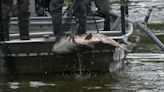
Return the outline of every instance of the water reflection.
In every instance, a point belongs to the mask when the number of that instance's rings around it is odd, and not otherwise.
[[[18,91],[18,90],[22,92],[36,92],[36,90],[40,92],[40,91],[44,92],[49,91],[58,91],[56,92],[62,91],[75,92],[79,91],[86,92],[100,90],[98,91],[105,90],[111,90],[109,89],[116,81],[114,78],[110,77],[110,75],[104,74],[102,75],[95,75],[85,78],[79,78],[71,76],[47,75],[40,75],[38,79],[38,75],[34,76],[36,75],[17,76],[15,80],[6,82],[2,85],[6,88],[1,88],[2,92],[14,91]],[[112,85],[110,85],[111,83]]]
[[[45,91],[53,92],[55,91],[60,92],[58,91],[67,92],[95,92],[95,91],[102,92],[128,92],[126,91],[135,92],[161,92],[164,88],[164,62],[158,62],[154,61],[152,62],[142,61],[143,58],[147,58],[147,59],[151,60],[149,57],[148,59],[146,54],[144,57],[138,57],[142,54],[130,54],[126,60],[125,61],[126,63],[123,69],[120,70],[112,73],[108,73],[96,72],[85,73],[81,75],[80,73],[74,73],[70,74],[68,73],[42,74],[32,75],[28,74],[24,75],[15,75],[12,77],[8,77],[4,76],[0,81],[0,88],[1,92],[18,92],[16,91],[25,92],[47,92]],[[150,53],[149,56],[155,56],[151,58],[161,59],[164,59],[163,54],[159,54],[155,55]]]

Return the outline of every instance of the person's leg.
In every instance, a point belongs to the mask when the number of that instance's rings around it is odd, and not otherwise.
[[[86,22],[87,18],[86,20],[87,16],[87,8],[85,2],[86,1],[81,0],[77,0],[75,5],[74,8],[74,13],[77,19],[78,19],[79,27],[77,32],[77,36],[78,35],[86,33]]]
[[[17,0],[18,10],[18,14],[19,24],[18,22],[20,33],[20,39],[22,40],[26,40],[30,39],[29,34],[29,21],[30,13],[28,9],[29,9],[29,0]]]
[[[52,17],[53,29],[54,35],[57,36],[61,30],[62,22],[62,9],[64,2],[64,0],[51,0],[49,5],[50,13]]]
[[[105,31],[109,31],[110,29],[110,19],[109,10],[111,9],[110,5],[109,0],[92,0],[95,2],[97,9],[98,7],[98,12],[101,13],[99,14],[105,18],[105,22],[104,25],[105,23],[104,28]]]
[[[4,33],[3,32],[4,38],[4,40],[7,40],[5,41],[9,40],[9,34],[10,20],[10,15],[11,17],[10,13],[12,9],[13,4],[13,0],[2,0],[2,22],[3,20],[2,27],[4,29],[2,29]]]

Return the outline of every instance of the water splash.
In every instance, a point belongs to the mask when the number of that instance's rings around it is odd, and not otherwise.
[[[18,89],[19,87],[19,82],[10,82],[9,83],[8,82],[9,88],[14,89]]]
[[[56,84],[49,83],[45,83],[38,81],[30,81],[29,83],[30,87],[35,87],[35,88],[43,86],[55,86]]]
[[[81,60],[82,56],[79,54],[81,53],[77,53],[78,60],[79,64],[79,74],[82,75],[82,69],[83,71],[82,66],[82,58]]]

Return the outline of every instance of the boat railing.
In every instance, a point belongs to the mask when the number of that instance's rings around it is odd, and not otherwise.
[[[33,38],[44,38],[45,35],[53,36],[52,27],[51,17],[30,17],[31,22],[30,23],[30,27],[33,27],[33,30],[30,30],[30,37]],[[103,28],[103,25],[104,19],[103,19],[100,17],[96,17],[97,20],[95,21],[98,23],[99,27],[99,33],[105,34],[108,35],[114,39],[123,39],[127,40],[129,36],[133,33],[133,25],[132,23],[128,23],[128,26],[126,30],[126,34],[121,35],[121,31],[119,28],[119,30],[103,31],[102,32]],[[10,39],[19,39],[19,35],[17,23],[18,23],[18,18],[14,17],[12,17],[11,20],[11,30],[13,29],[16,31],[11,31],[10,37],[12,38]],[[88,20],[87,22],[89,29],[93,29],[91,30],[87,30],[88,33],[97,33],[96,28],[95,30],[95,25],[93,21],[94,20]],[[115,23],[119,25],[121,24]],[[89,18],[91,18],[90,16]],[[116,25],[115,27],[117,27]],[[17,29],[14,29],[15,28]]]
[[[44,31],[51,31],[53,30],[52,25],[52,21],[51,17],[30,17],[30,32],[37,31],[37,32]],[[11,28],[10,26],[11,33],[18,33],[19,30],[18,25],[18,18],[14,17],[12,18],[11,19]],[[87,18],[87,31],[95,31],[96,29],[96,25],[94,23],[93,17],[89,16]],[[96,23],[98,27],[98,30],[101,30],[99,31],[103,30],[104,22],[104,18],[96,16],[95,19],[96,19]],[[63,24],[65,23],[67,18],[65,17],[63,17]],[[72,21],[72,23],[75,23],[75,21]]]
[[[30,23],[38,25],[36,24],[44,24],[44,23],[48,24],[52,24],[52,20],[51,17],[47,17],[44,16],[40,17],[30,17]],[[18,18],[16,17],[12,17],[11,20],[11,24],[18,24]],[[96,16],[96,18],[95,16],[96,22],[104,22],[104,19],[101,17]],[[93,20],[87,20],[87,23],[93,23]],[[92,16],[88,16],[88,19],[93,19],[93,17]],[[63,17],[63,19],[66,19],[66,17]],[[73,23],[75,22],[74,20]],[[63,20],[63,22],[64,22],[64,21]]]

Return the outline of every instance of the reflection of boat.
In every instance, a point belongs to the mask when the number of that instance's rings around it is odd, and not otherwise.
[[[73,54],[65,55],[61,55],[53,54],[51,51],[54,41],[54,39],[52,29],[52,25],[51,18],[49,17],[31,17],[30,26],[30,40],[20,40],[19,37],[19,33],[17,23],[17,18],[12,18],[11,21],[10,41],[5,41],[5,43],[6,49],[8,53],[5,55],[9,58],[5,61],[11,63],[14,69],[10,69],[11,71],[14,70],[19,73],[33,73],[44,72],[67,71],[77,71],[79,67],[77,55]],[[115,50],[105,45],[100,44],[96,45],[95,49],[91,51],[86,51],[81,53],[81,57],[83,58],[83,62],[84,66],[81,68],[85,68],[85,70],[103,70],[107,71],[110,61],[112,61],[112,56],[114,51]],[[121,27],[121,20],[119,17],[115,16],[116,17],[111,18],[111,22],[110,27],[111,25],[111,30],[109,30],[103,31],[104,21],[104,19],[100,17],[95,17],[96,23],[100,34],[101,33],[107,35],[118,41],[127,41],[129,36],[132,34],[133,30],[133,26],[131,23],[127,23],[125,29],[126,27],[126,31],[125,34],[122,34]],[[93,17],[88,17],[87,24],[87,32],[96,33],[97,31],[95,23]],[[64,23],[67,18],[63,18],[63,23]],[[122,59],[124,58],[119,58]]]

